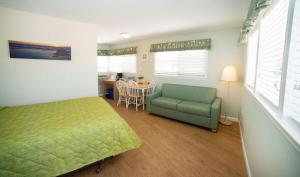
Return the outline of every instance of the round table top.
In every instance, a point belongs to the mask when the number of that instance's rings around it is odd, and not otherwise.
[[[142,83],[138,83],[138,87],[142,89],[148,88],[149,84],[148,82],[144,82]]]

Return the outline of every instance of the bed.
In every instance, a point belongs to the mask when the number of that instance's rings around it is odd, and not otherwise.
[[[93,163],[105,158],[119,154],[129,150],[138,148],[142,143],[137,135],[106,101],[98,97],[84,98],[39,104],[11,107],[0,107],[0,177],[44,177],[61,175]]]

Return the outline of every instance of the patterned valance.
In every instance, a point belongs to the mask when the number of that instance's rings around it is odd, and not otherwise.
[[[137,52],[137,47],[127,47],[129,48],[114,49],[108,50],[104,50],[98,49],[97,54],[98,52],[98,56],[106,56],[121,55],[136,54]]]
[[[272,4],[272,0],[251,0],[251,3],[248,12],[247,17],[243,24],[243,26],[240,33],[239,40],[240,43],[245,43],[247,40],[247,35],[254,27],[256,23],[256,22],[260,15],[262,11],[263,10],[270,6]]]
[[[152,44],[150,48],[150,52],[154,52],[171,51],[188,50],[206,49],[210,49],[211,47],[211,39],[198,39],[200,40],[195,40],[181,41],[164,43],[156,44]]]
[[[109,54],[109,50],[104,50],[98,49],[97,51],[97,55],[100,56],[108,56]]]

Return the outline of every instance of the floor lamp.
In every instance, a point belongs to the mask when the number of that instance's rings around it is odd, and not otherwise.
[[[222,81],[226,81],[227,83],[227,91],[226,100],[229,100],[230,86],[230,82],[233,82],[238,80],[237,72],[236,71],[235,67],[231,65],[227,65],[223,70],[223,72],[221,78]],[[227,119],[228,104],[228,103],[224,102],[227,104],[227,106],[225,106],[225,119],[220,119],[220,123],[224,125],[231,125],[232,123],[231,121]]]

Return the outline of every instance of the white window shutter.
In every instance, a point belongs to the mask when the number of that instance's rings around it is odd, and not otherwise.
[[[108,63],[109,61],[107,60],[109,60],[108,56],[98,56],[97,59],[97,67],[98,73],[107,73],[109,72]]]
[[[161,52],[157,52],[154,54],[155,62],[155,75],[160,76],[184,76],[202,78],[207,78],[208,56],[208,50],[186,50],[184,51],[175,51]]]
[[[254,88],[255,83],[256,67],[257,62],[258,46],[258,30],[256,30],[249,36],[248,40],[247,49],[247,61],[246,78],[246,83],[248,87]]]
[[[284,112],[285,116],[291,117],[300,123],[300,2],[296,1],[294,12],[293,22],[292,29],[291,38],[290,49],[288,65],[287,76],[285,102],[284,108]]]
[[[101,73],[110,73],[108,72],[116,73],[120,72],[127,73],[136,73],[136,55],[134,54],[132,55],[127,55],[109,56],[98,56],[98,72]]]
[[[289,4],[288,1],[280,0],[273,8],[270,12],[266,14],[262,20],[261,24],[260,33],[259,47],[258,68],[257,76],[256,87],[257,92],[277,107],[279,106],[280,88],[281,84],[282,64],[284,51],[286,30],[287,22],[288,8]]]

